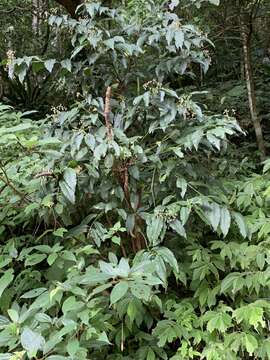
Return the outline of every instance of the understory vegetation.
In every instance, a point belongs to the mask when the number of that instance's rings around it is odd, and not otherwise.
[[[205,359],[209,360],[270,359],[270,221],[269,96],[270,66],[269,33],[269,2],[261,0],[185,0],[72,1],[0,0],[0,83],[0,360],[159,360]]]

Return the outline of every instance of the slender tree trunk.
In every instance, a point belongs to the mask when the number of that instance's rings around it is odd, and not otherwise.
[[[251,119],[253,123],[254,128],[258,147],[262,161],[265,157],[266,153],[261,124],[260,120],[258,116],[256,102],[256,96],[255,89],[253,72],[251,54],[251,47],[252,27],[252,23],[247,26],[243,15],[240,15],[240,26],[242,43],[243,51],[243,58],[244,64],[246,85],[248,94],[249,107]]]
[[[33,9],[32,26],[33,31],[34,35],[38,35],[39,31],[39,0],[32,0]]]

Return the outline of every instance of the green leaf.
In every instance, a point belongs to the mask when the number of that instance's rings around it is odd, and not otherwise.
[[[19,318],[19,315],[17,311],[13,309],[10,309],[7,311],[9,316],[13,323],[14,321],[15,323],[18,322]]]
[[[79,349],[80,348],[80,344],[78,340],[76,339],[72,339],[74,340],[70,340],[67,345],[67,351],[69,355],[73,358]]]
[[[147,353],[147,357],[146,360],[155,360],[156,358],[154,351],[150,348],[149,349]]]
[[[240,323],[244,321],[250,325],[255,327],[256,329],[260,325],[265,328],[265,322],[263,319],[264,312],[262,308],[253,304],[248,304],[250,305],[240,307],[235,310],[234,313],[234,318],[235,316],[237,322]]]
[[[176,184],[176,185],[179,189],[180,187],[182,191],[181,192],[181,197],[183,198],[185,196],[187,189],[187,185],[188,185],[186,180],[183,178],[178,178]]]
[[[66,60],[61,61],[61,66],[70,72],[71,72],[72,68],[72,65],[70,60],[68,59],[64,59]]]
[[[59,237],[63,237],[65,232],[68,232],[68,230],[64,228],[58,228],[57,230],[53,232],[53,235]]]
[[[62,310],[64,314],[70,311],[74,311],[79,309],[83,304],[84,303],[80,302],[76,301],[76,300],[75,296],[71,296],[65,300],[62,306]]]
[[[176,273],[178,273],[179,269],[177,261],[172,251],[165,247],[160,247],[157,251],[158,253],[163,259],[166,262],[171,266]]]
[[[250,356],[251,356],[258,347],[258,343],[256,339],[253,335],[249,334],[244,334],[243,339],[243,343],[246,349]]]
[[[38,350],[42,350],[43,347],[45,343],[45,339],[38,333],[33,331],[29,328],[25,328],[22,333],[21,336],[21,344],[24,349],[30,354],[30,357],[36,356]]]
[[[210,222],[210,223],[215,231],[216,231],[221,220],[221,210],[219,205],[215,203],[211,203],[213,204],[207,204],[207,209],[205,212],[206,216]]]
[[[122,298],[124,297],[124,296],[127,292],[129,287],[128,282],[124,281],[121,281],[117,284],[116,284],[112,290],[110,297],[110,301],[112,305],[113,304],[117,302]]]
[[[186,232],[182,224],[179,220],[177,220],[177,219],[169,223],[170,227],[178,233],[179,235],[184,237],[185,239],[186,237]]]
[[[104,332],[103,332],[98,336],[97,341],[110,345],[111,345],[111,344],[108,338],[106,333]]]
[[[25,261],[25,266],[32,266],[37,264],[43,261],[47,256],[46,254],[35,254],[28,256],[26,260]]]
[[[43,293],[48,289],[44,288],[37,288],[32,290],[31,290],[25,293],[21,296],[21,298],[26,299],[34,298],[37,297]]]
[[[93,151],[95,150],[95,146],[96,142],[95,137],[91,134],[87,134],[84,138],[84,140],[87,146]]]
[[[247,237],[247,233],[248,231],[246,223],[244,218],[240,213],[234,212],[232,214],[237,225],[242,236],[245,238]]]
[[[44,62],[44,64],[45,68],[51,73],[56,62],[56,61],[55,59],[51,59]]]
[[[162,239],[159,239],[161,233],[164,225],[162,218],[156,216],[152,216],[150,221],[147,224],[147,228],[146,230],[149,241],[152,246],[156,246],[160,241],[158,241]]]
[[[176,48],[180,48],[182,49],[184,41],[184,34],[182,30],[177,30],[174,35],[175,43]]]
[[[134,296],[140,300],[142,300],[149,301],[151,293],[151,290],[149,286],[139,283],[135,283],[131,285],[131,291]]]
[[[0,279],[0,299],[4,291],[9,285],[12,281],[14,277],[12,268],[11,270],[10,268],[9,270],[5,272],[5,273]]]
[[[105,157],[108,147],[108,145],[104,142],[100,144],[95,148],[94,153],[94,158],[98,160],[98,161],[103,157]]]
[[[75,204],[75,195],[77,180],[77,175],[74,169],[70,168],[67,168],[64,172],[63,179],[64,177],[64,181],[60,181],[60,187],[62,191],[64,196],[73,204]]]
[[[138,307],[137,309],[136,303],[133,298],[133,300],[130,301],[127,309],[127,314],[129,317],[132,324],[135,319],[137,314]]]
[[[227,329],[232,326],[232,323],[231,318],[228,314],[224,313],[214,313],[210,320],[208,321],[207,326],[207,330],[210,332],[214,332],[212,331],[217,330],[223,333],[226,332]]]
[[[230,227],[231,221],[231,217],[230,213],[227,208],[221,208],[220,217],[220,228],[224,236],[225,237],[228,233]]]

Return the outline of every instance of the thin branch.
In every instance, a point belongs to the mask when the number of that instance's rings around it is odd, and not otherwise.
[[[111,109],[110,105],[111,97],[111,89],[110,85],[107,89],[105,99],[104,114],[105,122],[107,130],[107,135],[109,140],[111,141],[113,140],[113,136],[112,125],[110,119],[110,113]]]
[[[0,163],[0,168],[4,176],[1,176],[0,174],[0,179],[5,185],[9,187],[18,195],[24,200],[28,202],[28,200],[26,198],[26,194],[25,194],[18,189],[16,187],[10,180],[8,176],[6,171],[1,162]]]

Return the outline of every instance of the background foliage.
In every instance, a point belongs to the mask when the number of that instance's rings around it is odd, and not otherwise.
[[[269,294],[270,268],[269,232],[270,163],[267,158],[268,84],[268,43],[264,32],[269,22],[267,1],[203,1],[197,0],[105,2],[19,1],[1,2],[0,12],[15,15],[1,18],[2,38],[1,58],[0,155],[0,360],[46,359],[51,360],[111,359],[116,360],[195,359],[222,360],[270,358],[269,322],[270,318]],[[257,107],[256,111],[263,134],[264,154],[257,148],[250,95]],[[251,72],[245,71],[247,58],[241,56],[248,45]],[[249,29],[253,29],[247,44],[242,29]]]

